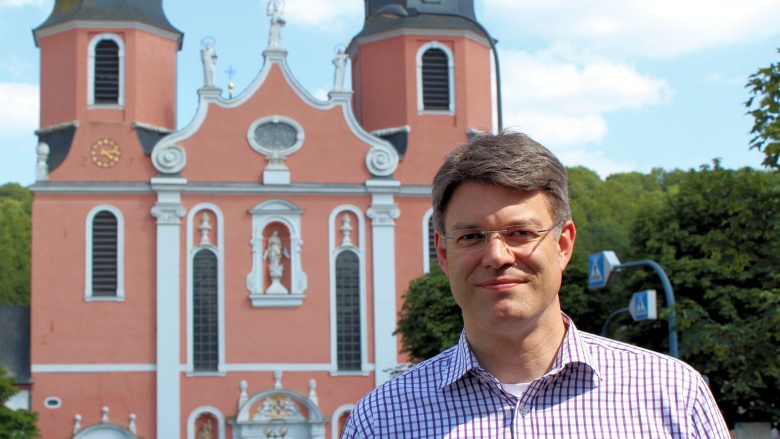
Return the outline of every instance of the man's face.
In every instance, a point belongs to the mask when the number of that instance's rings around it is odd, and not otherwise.
[[[453,295],[462,310],[465,326],[483,331],[505,330],[518,324],[530,323],[532,328],[542,318],[554,318],[560,321],[560,307],[558,299],[562,273],[571,258],[576,231],[572,221],[566,221],[558,238],[555,229],[543,234],[533,241],[515,248],[509,246],[495,233],[490,234],[490,239],[484,249],[470,252],[455,252],[451,241],[436,231],[435,242],[440,264],[449,278]],[[540,191],[528,192],[497,186],[473,182],[460,184],[453,193],[444,217],[444,235],[450,236],[453,231],[464,229],[498,230],[517,225],[528,226],[528,230],[545,230],[556,222],[549,207],[546,194]]]

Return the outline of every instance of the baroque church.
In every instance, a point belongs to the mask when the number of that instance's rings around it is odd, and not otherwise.
[[[177,58],[184,36],[164,13],[161,0],[57,0],[49,18],[32,32],[40,52],[40,123],[33,210],[32,290],[30,324],[30,409],[39,413],[38,425],[44,438],[117,439],[337,438],[353,405],[408,360],[400,353],[395,321],[410,281],[426,273],[432,260],[431,181],[445,154],[475,131],[492,127],[490,40],[475,18],[473,0],[365,0],[365,25],[334,61],[333,85],[326,100],[317,99],[300,85],[287,63],[281,36],[286,22],[283,0],[268,1],[268,40],[261,70],[245,91],[230,97],[214,84],[214,48],[207,42],[202,46],[203,80],[195,116],[188,126],[176,127]],[[407,17],[391,18],[379,12],[389,6],[406,8]]]

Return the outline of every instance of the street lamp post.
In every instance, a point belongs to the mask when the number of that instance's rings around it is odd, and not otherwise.
[[[421,12],[415,8],[407,8],[398,4],[389,4],[384,6],[377,11],[378,14],[389,18],[396,18],[415,17],[420,15],[445,16],[460,18],[465,20],[477,26],[488,40],[493,55],[495,67],[496,98],[497,120],[497,127],[500,132],[503,128],[502,105],[500,72],[499,59],[495,45],[495,41],[481,24],[475,20],[463,15],[458,14],[431,12]]]

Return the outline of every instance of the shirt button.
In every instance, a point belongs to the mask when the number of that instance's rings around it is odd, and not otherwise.
[[[520,408],[520,412],[523,417],[527,416],[530,412],[530,407],[526,406],[524,406]]]

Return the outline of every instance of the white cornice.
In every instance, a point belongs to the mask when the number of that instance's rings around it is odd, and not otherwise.
[[[348,47],[348,55],[353,56],[359,45],[380,41],[400,36],[409,35],[416,35],[434,37],[438,38],[452,36],[462,37],[464,36],[483,45],[490,47],[488,40],[483,35],[479,34],[472,30],[433,29],[427,28],[423,29],[419,28],[400,28],[392,30],[377,33],[362,37],[356,37]]]
[[[164,30],[148,24],[134,21],[96,20],[72,20],[41,29],[37,29],[33,31],[36,47],[38,47],[38,39],[66,31],[70,30],[84,28],[99,29],[135,29],[144,31],[166,38],[179,42],[183,35]],[[181,49],[181,43],[179,43],[179,49]]]

